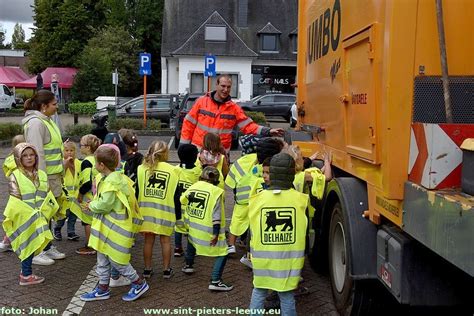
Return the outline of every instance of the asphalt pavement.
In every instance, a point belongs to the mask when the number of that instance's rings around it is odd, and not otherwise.
[[[84,232],[79,220],[76,224],[76,231],[81,237],[79,241],[55,241],[54,245],[68,256],[63,260],[57,260],[55,264],[50,266],[33,266],[34,273],[47,278],[43,284],[29,286],[19,286],[18,281],[20,270],[20,262],[13,252],[0,253],[0,261],[2,272],[0,276],[0,314],[23,314],[104,315],[128,315],[147,314],[164,315],[168,314],[183,315],[235,315],[247,313],[252,289],[252,271],[239,261],[245,250],[237,247],[237,254],[229,257],[223,275],[223,280],[235,286],[231,292],[212,293],[207,288],[214,259],[198,256],[196,260],[194,275],[190,276],[180,272],[185,260],[181,257],[171,259],[175,274],[169,281],[162,278],[162,259],[159,238],[155,242],[153,257],[154,274],[150,280],[150,290],[141,298],[133,302],[123,302],[120,297],[128,291],[128,287],[112,288],[111,299],[86,303],[77,299],[81,294],[95,286],[97,281],[94,269],[96,260],[95,256],[82,256],[75,253],[76,249],[84,245]],[[299,315],[337,315],[334,306],[328,277],[313,272],[307,261],[302,275],[305,281],[301,284],[309,291],[297,297],[297,310]],[[144,152],[152,141],[160,139],[171,144],[170,161],[178,162],[177,154],[171,143],[172,136],[139,136],[139,150]],[[132,264],[139,273],[143,272],[143,238],[139,235],[132,251]],[[8,200],[8,184],[2,172],[0,178],[0,216]],[[233,203],[232,191],[226,190],[226,217],[230,220]],[[10,152],[11,148],[0,148],[0,164]],[[288,128],[288,122],[271,122],[272,127]],[[62,122],[66,125],[73,122],[69,115],[61,115]],[[231,161],[240,157],[240,151],[231,151]],[[10,121],[19,122],[21,118],[0,118],[0,122]],[[82,117],[79,122],[88,122],[90,118]],[[66,236],[65,226],[62,235]],[[0,227],[0,232],[3,237],[3,231]]]

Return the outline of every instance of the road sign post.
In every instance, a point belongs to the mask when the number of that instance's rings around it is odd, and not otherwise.
[[[145,53],[140,53],[139,58],[139,74],[144,76],[144,128],[146,129],[147,124],[146,109],[146,91],[147,79],[147,75],[151,75],[151,54]]]
[[[208,81],[207,88],[207,92],[211,91],[210,90],[211,81],[211,77],[214,77],[216,74],[216,57],[213,55],[209,54],[205,56],[205,68],[204,73],[208,78],[207,83]]]

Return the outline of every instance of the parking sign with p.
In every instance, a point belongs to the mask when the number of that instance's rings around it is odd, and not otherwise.
[[[142,75],[151,75],[151,54],[147,53],[140,53],[139,58],[139,74]]]
[[[205,58],[205,70],[204,72],[205,76],[210,77],[214,77],[216,74],[216,57],[212,55],[206,55]]]

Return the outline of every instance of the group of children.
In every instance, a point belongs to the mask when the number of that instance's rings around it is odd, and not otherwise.
[[[205,137],[202,150],[190,144],[181,145],[178,150],[180,163],[177,167],[168,163],[168,145],[160,141],[152,142],[144,158],[138,151],[138,140],[133,131],[124,130],[108,138],[103,145],[95,135],[86,135],[81,138],[80,151],[84,158],[81,162],[76,156],[76,144],[68,140],[64,144],[64,194],[58,201],[58,211],[45,206],[48,188],[42,171],[37,169],[37,154],[33,146],[24,143],[14,146],[14,161],[7,159],[4,165],[16,178],[10,181],[10,187],[19,186],[21,195],[11,189],[3,226],[14,250],[21,259],[20,285],[43,283],[44,279],[31,273],[31,262],[34,254],[39,254],[52,239],[62,240],[61,230],[67,218],[67,240],[79,240],[75,230],[75,222],[78,217],[85,229],[85,245],[77,250],[78,254],[97,254],[98,285],[94,290],[81,296],[84,301],[104,300],[110,297],[109,287],[131,284],[131,290],[121,298],[126,301],[136,300],[150,288],[146,280],[153,275],[152,253],[156,236],[159,235],[163,259],[163,278],[168,279],[175,273],[171,266],[172,246],[171,237],[174,233],[174,256],[185,255],[184,273],[193,274],[196,255],[216,257],[208,289],[215,291],[230,291],[234,287],[221,280],[228,254],[235,253],[235,243],[238,236],[251,232],[250,251],[240,260],[254,270],[254,290],[251,303],[251,308],[260,308],[266,290],[271,289],[279,293],[282,306],[291,315],[294,310],[294,299],[291,293],[297,287],[304,261],[307,224],[315,212],[308,203],[309,194],[321,199],[325,183],[331,176],[329,157],[325,157],[323,169],[311,167],[312,160],[305,162],[298,148],[286,144],[280,139],[268,137],[256,141],[256,152],[249,151],[229,167],[229,162],[218,135],[209,132]],[[137,233],[144,235],[144,271],[139,275],[130,263],[132,247]],[[224,200],[224,183],[234,191],[235,203],[227,242]],[[52,213],[57,220],[52,235],[47,223]],[[187,235],[187,249],[183,250],[182,235]],[[21,211],[17,203],[25,204]],[[37,233],[27,237],[34,229]]]

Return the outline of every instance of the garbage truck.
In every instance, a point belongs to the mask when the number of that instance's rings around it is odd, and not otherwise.
[[[474,113],[474,0],[298,0],[297,100],[298,122],[297,129],[287,135],[289,141],[299,146],[306,157],[316,153],[330,153],[334,178],[326,184],[323,201],[311,200],[317,209],[312,225],[314,240],[310,255],[314,269],[328,273],[337,310],[344,315],[367,314],[382,291],[400,306],[458,307],[472,311],[472,290],[474,270],[474,167],[473,163]]]

